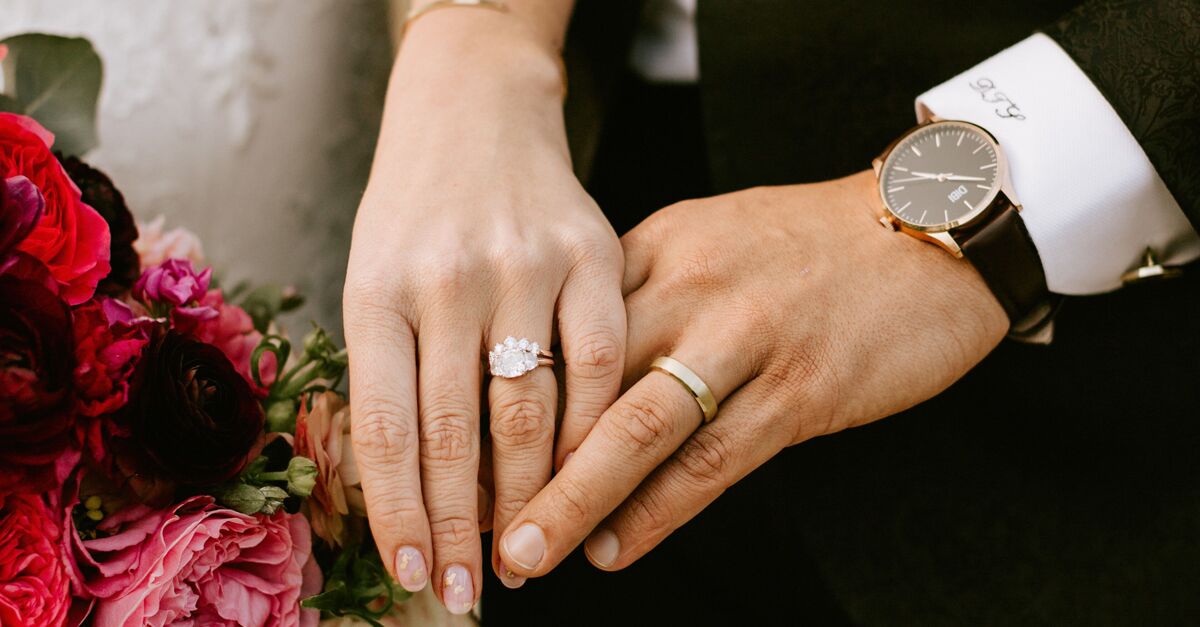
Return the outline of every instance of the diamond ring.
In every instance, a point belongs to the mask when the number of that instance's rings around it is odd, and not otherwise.
[[[523,338],[519,340],[510,336],[501,343],[496,344],[487,356],[491,375],[506,378],[517,378],[543,365],[553,365],[553,354],[540,348],[539,344]]]

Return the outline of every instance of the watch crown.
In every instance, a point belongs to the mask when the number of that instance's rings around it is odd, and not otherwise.
[[[887,216],[881,216],[878,221],[884,226],[894,231],[898,231],[899,227],[894,220]]]

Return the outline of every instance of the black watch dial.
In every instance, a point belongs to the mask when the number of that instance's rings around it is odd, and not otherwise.
[[[958,121],[942,121],[920,127],[902,139],[887,156],[880,171],[880,191],[887,210],[909,227],[924,231],[944,231],[968,223],[982,213],[997,196],[1003,177],[1003,163],[997,143],[985,130],[972,124]]]

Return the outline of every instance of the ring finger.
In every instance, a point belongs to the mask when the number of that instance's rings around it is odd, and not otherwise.
[[[675,451],[702,422],[703,415],[695,397],[682,383],[666,373],[655,370],[645,375],[603,415],[571,460],[516,518],[509,526],[501,542],[501,555],[510,569],[522,576],[539,576],[549,571],[583,540],[590,531],[629,496],[648,475]],[[747,362],[729,351],[713,351],[707,339],[711,334],[698,332],[669,354],[706,382],[718,402],[730,394],[752,375]]]
[[[546,352],[551,334],[554,305],[553,294],[545,294],[541,297],[503,304],[498,309],[491,330],[492,352],[497,355],[489,385],[490,427],[492,446],[494,494],[493,529],[501,531],[516,514],[549,480],[552,468],[555,418],[558,391],[552,367],[536,367],[539,349]],[[502,583],[509,587],[518,587],[524,583],[524,578],[514,576],[499,558],[498,549],[494,546],[492,555],[493,567]]]

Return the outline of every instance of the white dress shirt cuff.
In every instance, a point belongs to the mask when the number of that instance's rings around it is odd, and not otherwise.
[[[1023,206],[1022,216],[1041,258],[1050,291],[1077,296],[1103,292],[1121,287],[1120,274],[1138,265],[1146,248],[1152,248],[1164,263],[1184,263],[1200,256],[1200,238],[1127,127],[1087,76],[1051,38],[1037,33],[916,98],[918,120],[935,116],[972,122],[986,128],[997,138],[1005,154],[1017,199]]]

